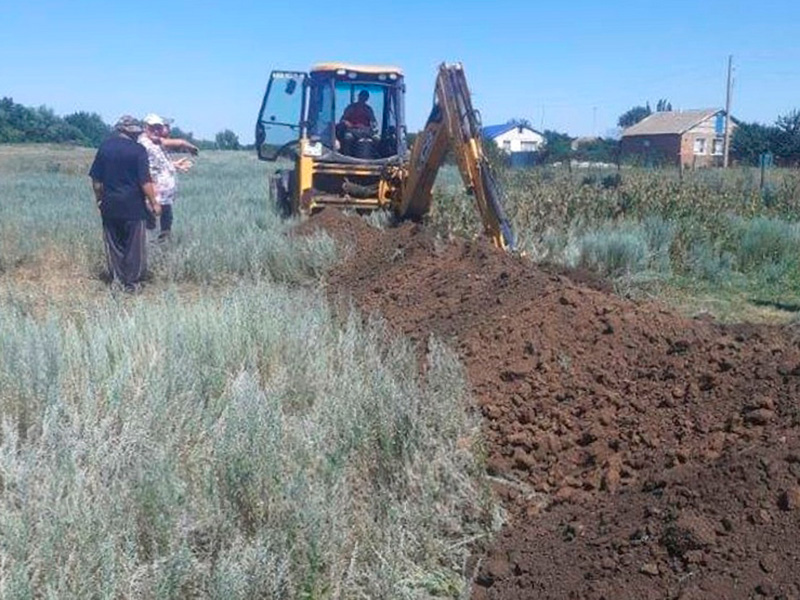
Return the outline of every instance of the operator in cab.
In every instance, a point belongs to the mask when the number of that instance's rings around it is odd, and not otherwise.
[[[360,90],[357,101],[352,103],[345,108],[337,128],[337,136],[341,144],[342,154],[364,158],[372,158],[375,135],[377,131],[377,122],[372,108],[368,103],[370,93],[366,90]]]
[[[347,106],[342,116],[341,122],[347,129],[360,128],[368,128],[373,129],[378,127],[372,107],[367,102],[369,98],[369,92],[366,90],[361,90],[358,95],[358,100]]]

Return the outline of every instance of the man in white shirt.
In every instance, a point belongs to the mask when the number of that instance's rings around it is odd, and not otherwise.
[[[178,150],[183,149],[196,154],[197,148],[185,140],[168,138],[168,121],[154,113],[149,113],[142,121],[145,128],[143,133],[139,136],[138,141],[147,151],[151,177],[161,209],[159,241],[164,241],[170,239],[173,220],[173,207],[177,190],[177,184],[176,171],[187,172],[193,164],[188,158],[183,158],[173,161],[168,155],[165,147]],[[148,228],[155,229],[155,218],[148,223]]]

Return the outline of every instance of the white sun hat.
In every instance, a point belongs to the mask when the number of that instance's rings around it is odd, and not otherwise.
[[[144,124],[153,126],[154,125],[163,125],[167,124],[167,121],[157,114],[153,113],[149,113],[141,120]]]

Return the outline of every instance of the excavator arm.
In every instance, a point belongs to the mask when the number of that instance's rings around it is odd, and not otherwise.
[[[474,196],[485,231],[497,247],[512,250],[516,247],[512,229],[503,209],[499,187],[491,171],[489,163],[483,150],[480,123],[477,112],[473,108],[463,69],[460,63],[440,65],[436,83],[434,105],[424,129],[417,137],[411,150],[408,172],[402,187],[399,201],[395,207],[396,214],[402,218],[419,219],[427,213],[431,206],[433,182],[449,148],[453,150],[463,180],[468,192]]]

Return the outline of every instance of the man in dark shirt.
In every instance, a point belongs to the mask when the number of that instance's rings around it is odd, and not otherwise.
[[[141,123],[132,117],[123,115],[116,124],[114,134],[101,144],[89,172],[97,204],[102,218],[105,247],[109,271],[113,279],[121,284],[126,291],[135,291],[146,270],[146,219],[149,212],[157,216],[161,211],[150,176],[147,152],[136,140],[143,129]]]
[[[369,98],[369,92],[366,90],[361,90],[358,95],[358,100],[346,107],[343,113],[341,121],[347,128],[374,128],[376,124],[375,116],[371,106],[367,102]]]
[[[338,124],[336,130],[341,146],[341,152],[346,155],[354,156],[358,155],[362,158],[367,158],[356,151],[356,145],[359,140],[369,140],[368,144],[371,148],[377,129],[377,124],[372,107],[368,104],[369,92],[363,89],[359,92],[357,101],[352,103],[346,107]]]

